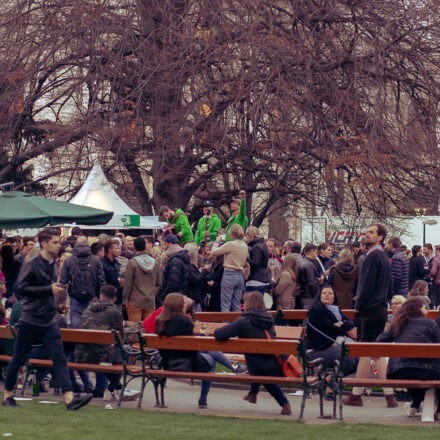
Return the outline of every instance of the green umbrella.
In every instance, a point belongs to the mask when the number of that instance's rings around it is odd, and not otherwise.
[[[35,196],[21,192],[7,192],[0,195],[0,229],[35,228],[44,227],[50,225],[60,225],[73,222],[84,225],[90,225],[105,224],[113,217],[113,212],[101,210],[93,208],[56,200],[45,198]]]

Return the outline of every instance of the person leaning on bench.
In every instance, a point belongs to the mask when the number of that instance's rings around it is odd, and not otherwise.
[[[65,293],[65,288],[56,282],[55,262],[60,248],[60,238],[57,230],[53,228],[46,228],[37,234],[41,252],[36,257],[30,260],[22,266],[16,288],[22,299],[21,311],[17,337],[14,347],[13,357],[7,368],[5,382],[5,391],[2,405],[12,407],[18,406],[13,396],[13,392],[19,370],[24,364],[36,340],[40,339],[49,358],[52,359],[56,376],[64,396],[67,410],[76,410],[89,403],[93,396],[91,394],[81,395],[73,393],[62,342],[61,332],[56,322],[57,309],[55,297],[59,294]]]
[[[271,315],[267,312],[261,292],[255,291],[251,292],[247,292],[244,297],[244,314],[234,322],[215,330],[214,334],[215,340],[224,341],[234,337],[267,339],[266,330],[269,334],[271,339],[276,339],[275,329]],[[281,366],[274,355],[268,354],[245,354],[246,363],[250,375],[271,376],[283,376]],[[292,413],[290,405],[279,384],[263,384],[266,389],[282,408],[281,415],[289,415]],[[256,383],[252,383],[248,394],[243,398],[251,403],[256,403],[259,390],[260,384]]]
[[[377,342],[420,343],[440,343],[440,330],[436,323],[426,317],[428,310],[426,303],[419,297],[414,297],[407,300],[396,313],[389,331],[378,337]],[[389,359],[387,370],[387,379],[396,379],[433,380],[440,379],[440,363],[439,359],[401,358],[393,357]],[[411,398],[411,404],[408,403],[404,405],[408,416],[415,416],[419,409],[420,405],[424,399],[426,389],[420,388],[407,388]]]

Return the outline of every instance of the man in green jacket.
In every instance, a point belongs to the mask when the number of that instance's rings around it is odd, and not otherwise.
[[[175,233],[179,239],[179,243],[182,247],[185,244],[193,241],[193,233],[187,217],[185,213],[180,209],[176,209],[172,210],[169,206],[164,205],[159,208],[159,216],[163,216],[167,221],[170,224],[174,227]]]
[[[231,209],[232,215],[228,220],[226,226],[226,241],[232,240],[229,233],[230,229],[233,224],[238,224],[242,227],[244,232],[247,228],[248,224],[248,218],[246,215],[246,199],[245,201],[246,193],[242,189],[239,193],[239,198],[234,198],[231,203]]]
[[[221,227],[221,221],[219,217],[213,212],[213,205],[211,201],[205,201],[202,206],[204,215],[199,219],[196,233],[194,241],[196,245],[205,245],[205,244],[216,240],[218,231]]]

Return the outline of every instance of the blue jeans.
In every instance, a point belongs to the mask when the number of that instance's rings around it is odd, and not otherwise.
[[[281,407],[282,407],[289,402],[288,401],[286,397],[279,384],[262,384],[265,388],[277,402]],[[258,394],[260,385],[259,383],[252,383],[251,385],[250,392],[254,394]]]
[[[201,391],[199,401],[203,401],[206,402],[207,400],[207,396],[209,392],[211,385],[211,381],[209,380],[202,380],[201,383]],[[210,370],[209,371],[211,372],[215,370],[215,360],[211,354],[211,352],[200,352],[200,354],[210,366]]]
[[[245,291],[248,292],[257,291],[261,293],[263,296],[266,291],[269,285],[267,284],[268,285],[258,286],[247,286],[246,284]]]
[[[237,311],[241,311],[241,300],[243,295],[244,285],[244,281],[243,272],[239,270],[225,269],[223,275],[221,282],[221,312]]]
[[[75,329],[79,328],[80,319],[83,312],[86,310],[90,303],[89,301],[85,302],[79,301],[71,297],[70,298],[70,327]]]

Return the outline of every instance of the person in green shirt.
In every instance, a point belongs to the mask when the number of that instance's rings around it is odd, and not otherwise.
[[[232,240],[229,233],[230,229],[233,224],[239,224],[242,228],[244,232],[247,228],[248,224],[248,218],[246,215],[246,199],[245,201],[246,193],[242,189],[239,193],[239,198],[234,198],[231,203],[231,209],[232,215],[228,220],[226,226],[226,238],[225,236],[226,241]]]
[[[175,228],[175,232],[179,239],[179,244],[183,246],[185,244],[193,241],[193,234],[188,218],[184,212],[180,209],[176,209],[172,210],[169,206],[164,205],[159,208],[159,216],[163,216],[167,221],[170,224]]]
[[[212,241],[215,241],[217,237],[217,233],[221,227],[221,221],[217,214],[213,213],[213,205],[211,201],[205,201],[202,206],[204,215],[199,219],[197,229],[194,240],[196,245],[204,245]]]

